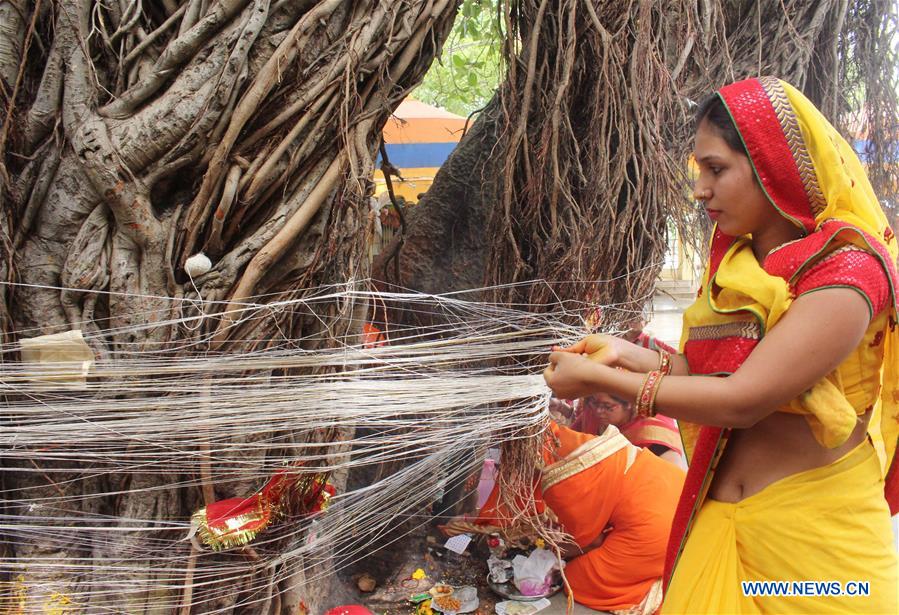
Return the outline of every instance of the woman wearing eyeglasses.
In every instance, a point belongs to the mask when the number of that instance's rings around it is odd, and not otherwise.
[[[686,468],[679,430],[675,421],[669,417],[658,414],[652,417],[641,417],[636,415],[633,401],[619,396],[601,393],[580,399],[576,406],[574,417],[571,428],[581,432],[591,434],[602,434],[608,425],[613,425],[634,445],[648,449],[656,455],[680,467]]]

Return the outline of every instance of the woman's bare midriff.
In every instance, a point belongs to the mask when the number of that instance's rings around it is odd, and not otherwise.
[[[717,501],[734,503],[756,494],[772,483],[793,474],[830,464],[849,452],[865,439],[870,413],[859,417],[859,423],[847,442],[835,449],[827,449],[816,441],[805,418],[799,415],[775,412],[749,429],[733,429],[724,453],[718,465],[709,492],[709,497]]]

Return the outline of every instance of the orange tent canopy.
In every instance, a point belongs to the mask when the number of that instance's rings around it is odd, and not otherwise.
[[[466,118],[416,100],[408,98],[402,102],[384,127],[383,134],[386,143],[391,145],[429,143],[454,143],[460,141],[466,122]]]

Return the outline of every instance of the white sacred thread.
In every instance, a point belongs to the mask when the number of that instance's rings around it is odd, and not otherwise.
[[[228,302],[202,302],[199,315],[159,318],[157,314],[130,314],[129,323],[85,334],[87,344],[107,346],[80,390],[68,390],[43,380],[47,365],[18,362],[16,343],[0,344],[0,385],[6,400],[0,408],[0,465],[9,476],[51,488],[17,490],[0,484],[0,533],[13,553],[6,553],[23,580],[16,581],[35,595],[64,594],[74,609],[101,603],[96,612],[126,612],[137,595],[147,611],[181,608],[175,592],[153,594],[156,587],[183,589],[191,565],[191,603],[209,613],[224,612],[210,606],[222,589],[243,583],[241,607],[269,601],[272,586],[285,590],[293,578],[315,583],[317,565],[327,560],[342,568],[432,519],[428,509],[441,491],[458,489],[479,468],[486,448],[535,434],[546,423],[550,393],[540,374],[551,346],[574,341],[586,332],[570,315],[599,308],[614,322],[624,322],[640,312],[615,305],[591,306],[572,301],[553,314],[535,313],[465,299],[466,293],[442,295],[358,290],[360,283],[318,288],[301,300],[273,301],[261,296],[240,305],[232,316],[239,327],[283,313],[317,319],[329,326],[324,307],[339,302],[365,302],[382,312],[427,317],[430,325],[379,324],[390,336],[384,345],[364,345],[358,335],[337,336],[332,348],[310,350],[322,332],[295,339],[264,340],[253,351],[205,350],[213,332],[203,323]],[[281,520],[251,541],[253,558],[238,549],[218,554],[202,550],[191,564],[190,511],[182,518],[110,516],[107,502],[183,499],[198,509],[201,462],[212,467],[217,497],[249,497],[278,470],[302,468],[351,474],[376,466],[389,469],[336,494],[330,509],[313,520],[293,517]],[[162,326],[180,326],[193,336],[175,343],[109,346],[108,341]],[[36,543],[59,546],[67,557],[24,555]],[[69,579],[41,589],[27,585],[31,574]],[[346,436],[336,442],[312,442],[309,435],[324,431]],[[49,332],[46,328],[15,332],[20,339]],[[198,300],[146,297],[177,305]]]

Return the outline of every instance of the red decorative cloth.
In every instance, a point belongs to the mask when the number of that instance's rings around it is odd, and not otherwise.
[[[815,290],[832,287],[848,287],[859,291],[867,300],[871,306],[872,316],[881,312],[890,305],[891,295],[889,280],[878,259],[871,253],[853,245],[847,245],[822,257],[796,275],[797,268],[804,262],[799,254],[788,245],[768,256],[764,266],[768,272],[790,280],[795,280],[792,285],[793,293],[796,297]]]
[[[688,358],[690,373],[700,375],[710,375],[729,374],[735,372],[759,343],[760,338],[740,335],[733,335],[712,340],[690,340],[686,342],[684,350]]]
[[[231,498],[214,502],[194,513],[192,520],[202,541],[214,550],[226,549],[247,544],[255,538],[259,532],[267,528],[289,509],[304,514],[313,514],[326,509],[335,490],[323,473],[310,474],[278,470],[258,493],[246,498]]]
[[[747,79],[722,88],[719,92],[739,129],[748,154],[757,172],[759,180],[776,208],[787,217],[799,222],[808,233],[816,230],[815,214],[824,207],[819,192],[810,200],[803,176],[800,172],[799,164],[812,164],[808,161],[796,159],[795,153],[784,131],[775,104],[790,106],[778,89],[757,79]]]

